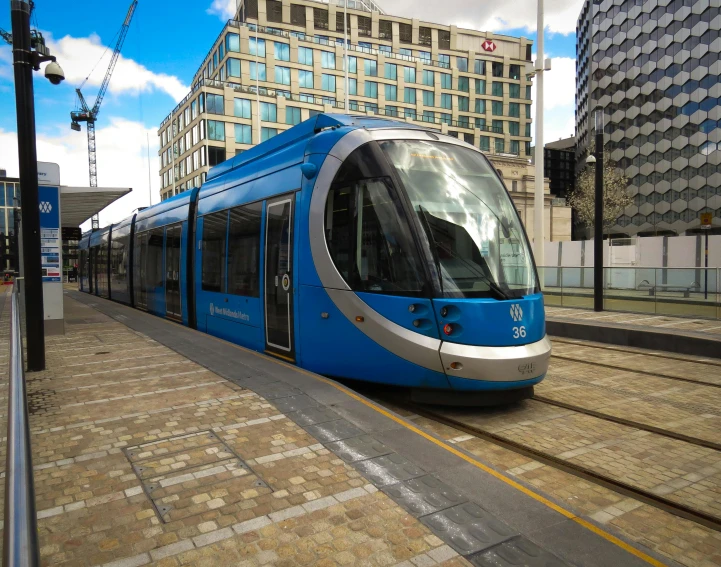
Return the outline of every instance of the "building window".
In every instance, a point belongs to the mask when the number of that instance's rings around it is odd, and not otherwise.
[[[250,62],[250,78],[253,80],[266,81],[266,67],[265,63]],[[255,72],[257,68],[257,73]]]
[[[525,137],[531,137],[531,124],[529,123],[528,122],[525,126]]]
[[[399,41],[402,43],[412,43],[412,24],[399,23]]]
[[[357,79],[353,78],[349,78],[348,81],[348,87],[349,93],[347,94],[353,95],[357,95]]]
[[[521,70],[520,65],[514,64],[510,64],[509,67],[509,78],[516,80],[520,80],[521,76],[520,78]]]
[[[451,114],[445,113],[441,113],[439,114],[441,123],[445,123],[450,125],[452,121],[452,117]]]
[[[500,138],[495,138],[495,143],[494,141],[495,148],[495,152],[498,153],[504,153],[505,151],[505,144],[504,139]]]
[[[419,44],[427,46],[431,46],[432,41],[431,28],[425,27],[419,27]]]
[[[299,86],[306,88],[313,88],[314,86],[313,79],[314,81],[314,76],[312,71],[298,70],[299,82]]]
[[[289,105],[286,109],[286,124],[293,125],[299,124],[301,121],[301,109],[296,107],[291,107]]]
[[[348,72],[351,73],[357,73],[357,58],[354,56],[349,56],[347,57],[348,61]]]
[[[452,89],[452,75],[450,74],[444,73],[440,73],[441,81],[441,88],[446,89]]]
[[[336,32],[344,32],[345,30],[344,23],[343,12],[344,11],[340,10],[336,12]],[[347,14],[348,18],[347,19],[347,23],[349,29],[350,27],[350,14]]]
[[[422,117],[422,121],[432,123],[436,122],[435,121],[435,112],[427,110],[424,110]]]
[[[298,47],[298,63],[306,65],[313,65],[313,50],[309,48],[302,47]]]
[[[469,92],[470,91],[469,86],[469,78],[464,76],[459,76],[458,79],[458,88],[457,90],[465,92]]]
[[[478,94],[485,95],[486,93],[486,80],[484,79],[476,79],[475,82],[475,93]]]
[[[501,62],[492,62],[492,75],[495,77],[503,77],[503,63]]]
[[[503,103],[500,101],[492,101],[492,114],[496,116],[502,116],[503,114]]]
[[[191,102],[191,119],[194,120],[197,118],[198,114],[198,108],[197,99]],[[165,132],[163,132],[163,140],[165,140]],[[163,145],[165,145],[165,141],[163,141]]]
[[[435,105],[434,91],[428,91],[424,90],[423,93],[423,105],[429,107],[434,107]]]
[[[452,109],[452,95],[448,94],[441,94],[441,102],[440,107],[446,109]]]
[[[364,62],[364,72],[366,76],[377,77],[377,61],[373,60],[369,60],[365,59]]]
[[[335,55],[334,53],[322,51],[321,54],[321,64],[322,68],[329,69],[336,69],[335,62]]]
[[[529,104],[530,105],[525,105],[526,107],[526,117],[527,119],[531,119],[531,105]]]
[[[314,18],[314,28],[319,29],[328,30],[329,28],[328,24],[329,18],[328,11],[320,8],[313,8]]]
[[[496,119],[492,120],[492,131],[495,133],[504,133],[504,125],[503,127],[504,122],[501,120],[494,120]]]
[[[306,6],[302,5],[291,4],[291,24],[306,27]]]
[[[440,49],[450,49],[450,30],[438,30],[438,40]]]
[[[241,77],[241,63],[239,59],[230,58],[226,61],[227,77]]]
[[[518,122],[514,122],[510,121],[512,122],[508,122],[509,128],[509,133],[514,136],[519,136],[520,134],[520,125]]]
[[[225,148],[211,147],[210,145],[208,148],[208,165],[212,167],[216,165],[225,161]]]
[[[458,57],[456,58],[457,62],[457,69],[462,72],[467,72],[468,70],[468,58],[464,57]]]
[[[266,17],[269,22],[282,23],[282,2],[278,0],[266,0]]]
[[[450,69],[450,57],[449,55],[439,54],[438,57],[438,62],[440,66],[446,68]]]
[[[228,33],[226,36],[226,50],[229,52],[240,52],[240,48],[239,35],[234,33]]]
[[[435,75],[433,71],[424,70],[422,75],[422,79],[423,85],[429,86],[433,87],[435,84]]]
[[[475,60],[474,63],[474,71],[476,74],[485,75],[486,73],[486,61],[482,60]]]
[[[475,121],[475,127],[481,130],[486,130],[486,119],[484,118],[476,118]]]
[[[412,49],[404,48],[399,48],[399,54],[405,57],[412,57],[413,54]]]
[[[409,118],[413,120],[417,120],[417,114],[415,109],[408,108],[404,108],[404,118]]]
[[[520,107],[519,103],[515,103],[511,102],[510,104],[509,102],[509,111],[508,115],[511,117],[520,118]]]
[[[398,107],[394,106],[386,106],[386,114],[387,116],[398,117]]]
[[[261,129],[261,142],[267,141],[268,140],[277,135],[277,128],[263,127]]]
[[[509,97],[512,98],[520,99],[520,85],[516,84],[509,84]]]
[[[492,82],[492,96],[501,97],[503,96],[503,83],[501,82],[494,82],[496,81]]]
[[[404,67],[404,79],[406,83],[415,83],[416,81],[416,69],[412,67]]]
[[[519,141],[517,140],[511,140],[510,143],[510,153],[517,155],[520,153]]]
[[[486,112],[486,103],[485,99],[476,99],[475,102],[475,112],[481,114],[485,114]]]
[[[385,20],[379,20],[379,39],[385,39],[392,40],[392,22]]]
[[[385,85],[385,97],[387,101],[397,101],[397,86],[395,85]]]
[[[325,91],[329,91],[334,92],[336,91],[336,79],[335,75],[322,74],[322,82],[321,89]]]
[[[236,124],[234,126],[235,142],[241,144],[252,144],[252,130],[250,125]]]
[[[525,99],[527,100],[531,100],[531,88],[533,88],[529,85],[527,86],[526,87],[526,94]]]
[[[371,98],[377,98],[378,83],[371,81],[365,81],[365,96]]]
[[[206,98],[207,106],[206,104],[207,113],[212,114],[224,114],[224,99],[222,95],[219,95],[207,93]]]
[[[208,139],[216,141],[225,141],[225,126],[224,122],[212,120],[207,120],[208,128]]]
[[[268,122],[277,122],[277,107],[275,103],[260,102],[260,108],[261,120]]]
[[[397,80],[397,65],[389,63],[384,63],[384,78],[392,80]]]
[[[461,111],[468,111],[469,109],[469,97],[461,96],[457,96],[458,102],[458,110]]]
[[[203,216],[202,249],[202,275],[201,286],[203,291],[225,292],[226,247],[228,216],[227,210]]]
[[[254,36],[249,39],[249,51],[251,55],[256,55],[259,57],[266,57],[266,45],[264,39],[256,39]]]
[[[274,44],[274,55],[276,60],[285,61],[290,61],[290,47],[288,44],[280,43],[276,41]]]
[[[199,123],[200,127],[200,140],[202,140],[206,139],[206,127],[205,120],[201,120]]]
[[[357,16],[358,35],[363,36],[371,36],[371,29],[372,21],[370,17],[362,16]]]
[[[415,104],[416,102],[416,90],[415,88],[411,88],[405,87],[404,90],[404,102],[406,103]]]
[[[275,66],[275,83],[285,85],[290,85],[290,68],[278,66]]]

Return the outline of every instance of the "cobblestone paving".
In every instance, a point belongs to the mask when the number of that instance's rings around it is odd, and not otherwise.
[[[384,401],[384,405],[411,419],[417,425],[432,432],[451,443],[481,458],[509,474],[524,480],[572,508],[582,515],[588,515],[599,523],[612,526],[632,541],[642,544],[688,567],[718,567],[721,563],[721,533],[687,520],[675,516],[649,505],[552,467],[487,441],[479,439],[456,429],[413,414]]]
[[[608,323],[612,324],[635,325],[653,328],[660,331],[669,331],[692,332],[703,334],[721,335],[721,320],[713,319],[694,319],[663,315],[656,315],[644,313],[612,312],[606,312],[600,314],[590,309],[580,309],[552,306],[546,306],[546,312],[547,316],[554,319],[566,319],[595,322],[602,324]]]
[[[253,566],[342,565],[376,566],[387,565],[469,565],[431,532],[285,416],[271,402],[220,377],[142,335],[76,301],[65,298],[66,336],[47,337],[47,372],[27,374],[41,554],[44,565],[132,567],[143,565]],[[7,321],[3,316],[0,343],[6,341]]]

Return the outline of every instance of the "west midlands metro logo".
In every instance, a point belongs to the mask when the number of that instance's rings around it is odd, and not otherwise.
[[[521,321],[523,317],[523,312],[521,307],[520,304],[512,304],[510,307],[510,315],[515,322]]]
[[[39,208],[40,212],[45,213],[49,213],[52,211],[52,207],[51,203],[46,201],[43,201],[39,203]]]

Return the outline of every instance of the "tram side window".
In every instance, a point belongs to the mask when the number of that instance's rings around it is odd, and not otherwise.
[[[110,261],[111,263],[111,281],[113,284],[126,282],[126,255],[128,236],[124,236],[117,238],[113,238]]]
[[[163,287],[163,248],[164,228],[157,228],[149,231],[148,236],[146,274],[146,287],[149,288]]]
[[[338,270],[353,290],[389,294],[419,295],[423,292],[424,281],[419,260],[410,230],[398,197],[390,179],[386,177],[362,178],[363,170],[371,160],[378,160],[377,156],[370,155],[361,160],[349,159],[339,172],[329,194],[326,209],[326,235],[329,251]]]
[[[228,211],[209,214],[203,217],[202,256],[202,290],[226,293],[226,244],[228,221]]]
[[[255,203],[235,208],[230,210],[230,219],[228,249],[228,293],[252,297],[259,297],[259,268],[262,203]]]

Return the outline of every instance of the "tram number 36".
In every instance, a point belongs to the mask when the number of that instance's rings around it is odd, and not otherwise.
[[[516,327],[514,326],[512,330],[513,330],[513,338],[516,339],[521,338],[525,338],[526,336],[526,330],[525,326]]]

